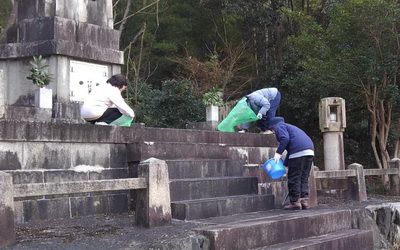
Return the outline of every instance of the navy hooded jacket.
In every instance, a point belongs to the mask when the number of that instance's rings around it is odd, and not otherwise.
[[[275,117],[271,119],[271,123],[270,128],[274,130],[276,138],[279,143],[278,148],[276,152],[282,154],[286,149],[287,153],[286,159],[288,159],[290,155],[307,149],[314,150],[314,145],[311,139],[304,131],[297,127],[293,125],[284,122],[284,119],[281,117]]]

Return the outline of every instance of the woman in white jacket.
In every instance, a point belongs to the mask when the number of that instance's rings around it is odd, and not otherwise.
[[[85,99],[83,105],[81,109],[81,114],[82,118],[89,122],[93,124],[98,123],[103,123],[109,124],[121,117],[123,114],[134,119],[134,111],[128,105],[123,98],[121,94],[128,86],[128,80],[125,75],[120,74],[116,74],[109,78],[106,83],[101,84],[95,88],[89,94]]]

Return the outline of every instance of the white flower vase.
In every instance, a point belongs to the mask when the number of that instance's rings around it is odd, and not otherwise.
[[[218,121],[219,119],[219,111],[218,106],[211,105],[206,107],[206,121]]]
[[[52,89],[44,88],[37,88],[39,89],[35,89],[35,107],[39,108],[43,108],[52,109]]]

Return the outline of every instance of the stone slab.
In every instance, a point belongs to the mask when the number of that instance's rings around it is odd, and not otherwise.
[[[173,218],[184,220],[194,220],[212,217],[222,216],[259,211],[269,210],[274,208],[274,195],[241,195],[239,196],[219,197],[215,198],[184,201],[172,202],[171,206]]]
[[[253,177],[218,177],[214,178],[201,178],[195,179],[193,178],[189,179],[171,180],[170,183],[171,201],[177,201],[210,198],[225,196],[243,195],[250,194],[256,194],[258,190],[258,182],[257,178]]]
[[[0,59],[5,59],[25,57],[30,57],[40,55],[44,56],[55,55],[61,55],[85,59],[93,61],[123,65],[123,52],[115,49],[103,48],[75,42],[68,40],[48,40],[25,43],[16,43],[0,44]]]
[[[242,217],[227,217],[228,220],[233,218],[234,220],[226,223],[195,229],[197,231],[209,238],[211,249],[241,249],[258,248],[294,240],[316,236],[330,233],[351,228],[351,210],[335,210],[313,211],[308,210],[306,211],[290,211],[290,213],[278,214],[274,215],[265,213],[253,214],[253,218],[246,219]]]
[[[299,250],[304,249],[302,250],[333,249],[353,249],[374,250],[372,231],[368,230],[349,229],[318,236],[302,239],[280,244],[258,248],[261,250]]]
[[[244,162],[239,160],[215,159],[194,159],[192,160],[170,160],[166,161],[168,167],[169,175],[170,179],[200,178],[212,177],[235,176],[242,176],[242,167],[244,164]]]

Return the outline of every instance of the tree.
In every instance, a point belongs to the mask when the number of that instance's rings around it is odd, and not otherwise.
[[[389,135],[393,132],[395,141],[399,139],[398,129],[393,128],[392,123],[394,116],[398,116],[399,104],[399,83],[397,79],[400,55],[400,42],[397,34],[400,22],[400,7],[396,0],[345,0],[335,5],[331,10],[327,11],[329,22],[325,28],[310,17],[299,13],[289,12],[301,25],[301,35],[292,37],[291,41],[300,59],[297,65],[301,71],[297,75],[301,79],[314,79],[313,82],[320,88],[326,88],[328,92],[348,96],[350,100],[358,99],[362,101],[369,113],[369,119],[370,145],[378,168],[389,168],[390,153],[388,146],[391,144]]]
[[[205,93],[210,91],[214,87],[219,87],[224,94],[224,100],[229,100],[233,97],[239,98],[241,88],[253,79],[251,75],[244,72],[255,64],[247,56],[248,50],[248,43],[243,43],[234,47],[227,41],[223,42],[225,47],[217,52],[216,48],[210,52],[208,60],[201,61],[201,60],[193,56],[188,55],[184,57],[177,57],[174,61],[178,62],[182,67],[181,71],[183,76],[187,79],[193,80],[196,84],[197,89],[199,93]]]

